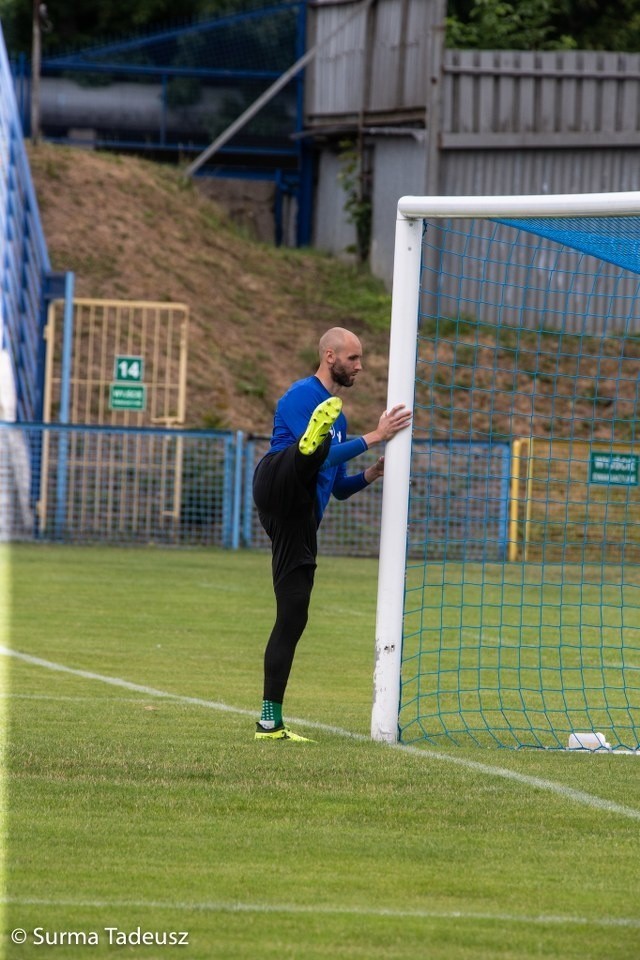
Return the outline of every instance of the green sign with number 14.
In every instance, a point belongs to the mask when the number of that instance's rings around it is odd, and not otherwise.
[[[116,356],[115,361],[114,376],[114,380],[118,382],[133,382],[140,383],[143,379],[143,358],[139,356]]]

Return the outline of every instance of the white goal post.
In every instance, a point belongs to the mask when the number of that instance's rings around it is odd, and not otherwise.
[[[475,197],[402,197],[397,206],[389,358],[387,408],[401,403],[411,407],[414,403],[421,274],[423,221],[429,219],[556,218],[640,216],[640,192],[614,193]],[[398,728],[401,674],[412,431],[406,429],[387,443],[382,507],[377,604],[373,703],[370,734],[374,740],[393,742],[398,740]]]

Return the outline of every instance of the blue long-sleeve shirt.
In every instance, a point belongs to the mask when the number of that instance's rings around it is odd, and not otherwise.
[[[363,472],[348,476],[344,464],[369,449],[363,437],[347,440],[347,420],[342,412],[331,429],[332,439],[329,453],[318,475],[316,495],[316,515],[319,524],[331,494],[342,501],[368,485]],[[281,450],[298,441],[305,431],[312,413],[317,405],[332,396],[317,377],[312,376],[293,383],[277,404],[274,416],[273,432],[271,437],[270,452]]]

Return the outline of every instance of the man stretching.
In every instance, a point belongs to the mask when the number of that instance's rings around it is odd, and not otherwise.
[[[253,491],[260,521],[272,543],[272,573],[276,604],[276,620],[265,650],[263,704],[255,735],[258,740],[308,740],[290,731],[283,721],[282,706],[297,644],[306,626],[316,564],[318,527],[331,494],[341,501],[363,489],[384,474],[384,456],[360,473],[348,475],[344,464],[375,445],[385,442],[410,425],[412,414],[403,404],[381,414],[376,428],[363,436],[347,440],[347,420],[342,412],[341,394],[353,385],[362,368],[362,347],[358,338],[348,330],[337,327],[325,332],[319,343],[319,366],[314,376],[294,382],[277,404],[269,450],[255,468]]]

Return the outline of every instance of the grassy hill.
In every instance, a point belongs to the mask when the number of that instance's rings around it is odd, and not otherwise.
[[[323,331],[334,325],[347,326],[359,334],[364,343],[366,374],[349,396],[348,411],[352,431],[373,427],[385,404],[390,299],[381,283],[334,259],[311,252],[277,248],[257,242],[235,227],[215,203],[182,178],[178,170],[132,158],[42,144],[29,152],[31,165],[53,269],[75,271],[77,297],[186,301],[190,308],[187,424],[261,432],[270,430],[274,403],[292,380],[317,369],[317,343]]]
[[[233,224],[215,203],[174,169],[132,158],[42,144],[29,155],[54,269],[75,271],[77,296],[186,302],[190,306],[187,424],[266,433],[270,428],[274,403],[291,381],[316,369],[318,338],[330,325],[348,326],[360,335],[365,349],[365,373],[348,396],[347,408],[352,433],[372,428],[385,405],[390,298],[381,283],[336,259],[307,250],[278,249],[255,240]],[[461,318],[440,318],[437,331],[423,328],[422,383],[418,388],[417,426],[427,428],[435,422],[445,435],[548,436],[627,440],[635,438],[638,410],[637,365],[640,354],[639,337],[586,338],[551,332],[499,328]]]

